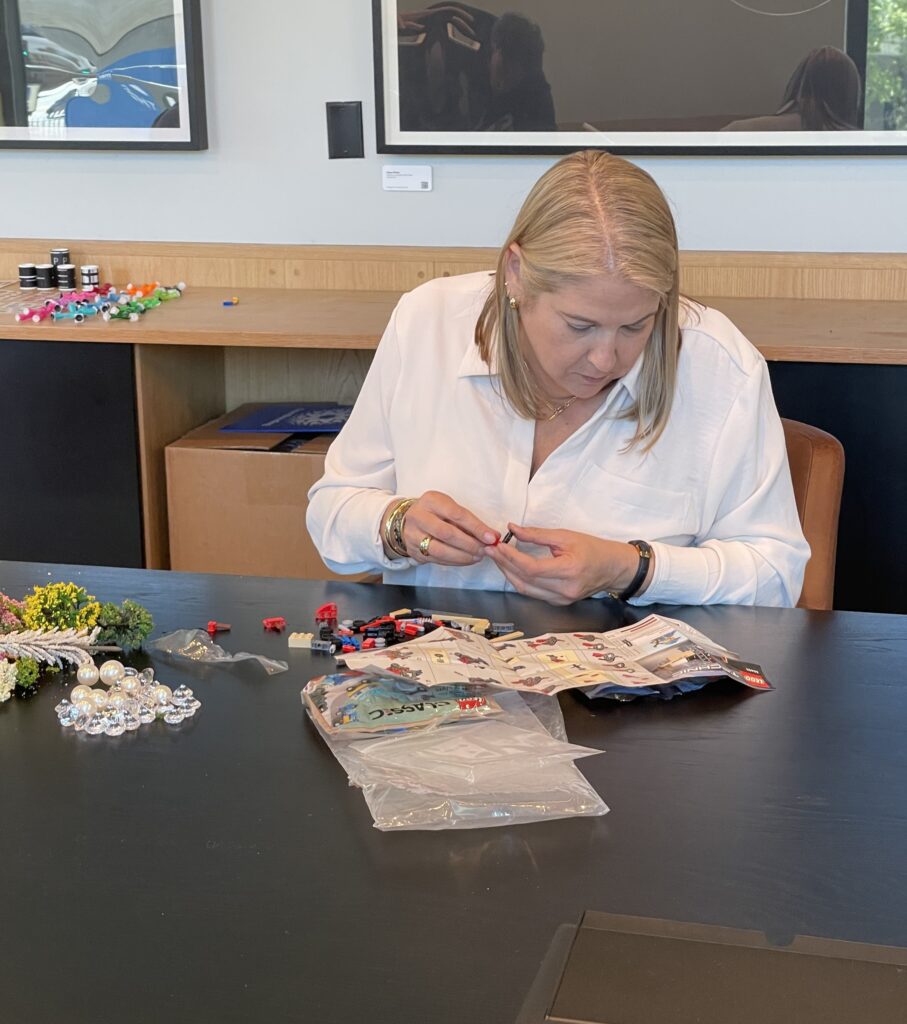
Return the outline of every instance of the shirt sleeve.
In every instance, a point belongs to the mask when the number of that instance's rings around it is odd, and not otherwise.
[[[702,519],[710,524],[689,548],[654,542],[655,567],[649,588],[632,603],[733,604],[793,607],[799,598],[810,550],[801,529],[793,491],[782,424],[774,403],[766,363],[761,359],[758,371],[748,377],[730,410],[720,434],[709,472]]]
[[[391,432],[392,411],[402,363],[397,332],[399,303],[384,333],[351,415],[326,455],[324,476],[309,490],[306,523],[311,537],[327,567],[340,575],[406,567],[416,563],[411,559],[389,559],[384,551],[381,535],[383,512],[396,496],[396,473]]]

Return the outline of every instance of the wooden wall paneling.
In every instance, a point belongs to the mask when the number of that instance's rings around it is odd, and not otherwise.
[[[75,263],[97,262],[103,274],[121,284],[140,277],[235,289],[245,287],[380,290],[406,290],[430,278],[487,269],[494,265],[497,249],[489,247],[326,246],[223,243],[77,241],[68,242]],[[843,299],[875,301],[902,300],[907,296],[907,255],[900,253],[792,253],[709,251],[683,251],[681,257],[683,290],[692,295],[725,295],[729,297]],[[39,262],[49,259],[49,249],[65,242],[60,239],[0,239],[0,281],[16,278],[18,263],[27,260]]]
[[[486,259],[467,261],[436,260],[433,265],[433,277],[445,277],[482,271],[494,271],[496,254],[495,252]]]
[[[372,351],[254,348],[226,348],[224,352],[225,408],[229,411],[246,402],[331,401],[352,404],[358,395],[373,358]]]
[[[352,255],[346,260],[286,260],[286,286],[290,288],[317,289],[396,291],[408,291],[433,277],[432,262],[428,260],[412,261],[403,259],[371,260],[361,260]]]
[[[879,301],[902,300],[907,296],[907,256],[900,254],[843,254],[700,252],[681,252],[681,279],[683,291],[691,295],[719,295],[744,298],[782,298]]]
[[[145,564],[147,569],[169,569],[169,542],[167,520],[166,482],[164,450],[167,445],[193,428],[225,411],[224,376],[224,350],[218,347],[154,346],[135,345],[135,364],[136,407],[139,442]]]

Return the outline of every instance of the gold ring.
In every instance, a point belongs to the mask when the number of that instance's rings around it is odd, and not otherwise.
[[[422,556],[428,557],[429,552],[429,548],[432,540],[432,536],[426,536],[419,542],[419,550]]]

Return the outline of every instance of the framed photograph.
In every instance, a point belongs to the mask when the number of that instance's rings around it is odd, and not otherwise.
[[[588,0],[442,0],[422,6],[409,0],[373,0],[373,18],[378,152],[386,153],[561,153],[588,147],[628,154],[810,154],[907,153],[907,0]]]
[[[201,150],[207,148],[203,62],[199,0],[0,0],[0,147],[45,148]]]

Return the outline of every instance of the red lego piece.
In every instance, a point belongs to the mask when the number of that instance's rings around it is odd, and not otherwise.
[[[338,612],[336,603],[327,603],[318,608],[315,614],[315,623],[322,623],[331,626],[332,628],[336,627],[338,619]]]
[[[286,627],[286,621],[284,617],[271,617],[262,619],[262,626],[267,630],[279,632]]]
[[[376,646],[375,638],[367,638],[362,641],[361,650],[374,649]]]
[[[358,629],[361,632],[365,632],[367,629],[377,627],[381,625],[390,624],[394,625],[396,627],[397,620],[390,616],[380,616],[368,621]]]
[[[213,637],[217,632],[226,631],[230,631],[231,627],[229,624],[221,623],[211,619],[207,624],[207,632]]]

